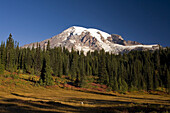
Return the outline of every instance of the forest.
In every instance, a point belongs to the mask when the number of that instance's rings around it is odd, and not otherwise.
[[[6,43],[2,41],[0,45],[0,75],[4,73],[5,70],[11,72],[34,74],[40,77],[39,84],[47,86],[54,85],[53,76],[61,77],[63,75],[68,76],[77,87],[85,87],[88,76],[93,76],[97,77],[97,83],[104,84],[108,86],[111,90],[116,91],[124,91],[122,92],[131,91],[136,91],[145,90],[143,91],[157,90],[160,88],[165,89],[166,92],[170,93],[170,48],[168,47],[153,51],[132,51],[128,53],[116,55],[108,53],[103,50],[91,52],[89,52],[85,56],[83,52],[75,51],[72,47],[72,51],[70,53],[67,49],[60,47],[50,48],[50,42],[48,41],[47,47],[43,47],[43,50],[38,43],[31,48],[23,48],[19,47],[19,43],[13,40],[11,33],[6,42]]]

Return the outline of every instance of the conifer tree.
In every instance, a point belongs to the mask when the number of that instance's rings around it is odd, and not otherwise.
[[[93,59],[92,63],[93,61],[92,66],[92,75],[97,76],[98,76],[98,72],[99,64],[98,58],[99,57],[95,56],[94,55]]]
[[[50,57],[48,51],[47,51],[46,55],[45,55],[43,60],[43,64],[40,77],[40,85],[43,85],[48,86],[53,85],[53,80],[51,72],[52,72],[50,65]]]
[[[112,89],[115,91],[119,90],[118,89],[118,82],[117,77],[114,77],[113,80],[113,84]]]
[[[108,74],[106,68],[105,55],[104,50],[101,50],[100,57],[100,59],[99,64],[100,62],[99,67],[99,79],[101,83],[106,83],[104,84],[108,83]]]
[[[153,76],[153,89],[156,90],[159,86],[159,77],[158,79],[159,75],[157,70],[155,70]]]
[[[37,43],[37,47],[35,51],[35,55],[34,58],[35,56],[34,60],[35,61],[34,64],[35,62],[34,66],[35,65],[34,69],[36,74],[38,74],[39,76],[42,66],[42,51],[40,46],[41,45]]]
[[[0,75],[3,74],[4,74],[4,66],[1,61],[1,57],[0,60]]]
[[[11,34],[10,34],[7,40],[6,49],[6,69],[9,71],[13,72],[14,70],[14,57],[15,59],[14,52],[14,41]]]
[[[73,51],[72,50],[73,55],[72,53],[73,56],[71,61],[71,65],[70,70],[72,80],[74,80],[76,77],[77,72],[76,74],[77,71],[77,59],[78,61],[77,54]]]
[[[69,57],[66,55],[64,55],[63,66],[63,73],[64,75],[68,75],[69,71]]]
[[[19,43],[17,41],[16,44],[15,47],[16,45],[15,50],[15,60],[14,58],[15,63],[14,61],[15,67],[15,71],[19,68],[18,64],[19,66],[19,57],[18,59],[19,53]]]
[[[50,41],[48,39],[47,47],[47,51],[50,51]]]
[[[170,74],[167,68],[166,75],[166,88],[168,93],[170,93]]]
[[[79,87],[80,85],[80,78],[78,74],[76,77],[75,84],[75,86]]]
[[[62,61],[61,51],[59,51],[58,55],[57,53],[58,57],[58,75],[60,78],[63,72],[63,68]]]
[[[81,87],[85,87],[87,84],[87,77],[85,71],[86,69],[85,64],[85,60],[84,56],[85,58],[83,51],[81,51],[80,58],[79,59],[79,63],[80,75],[80,79],[79,86]]]
[[[58,50],[55,46],[53,50],[54,56],[54,60],[52,70],[53,68],[53,72],[55,76],[58,76],[58,57],[57,53],[58,55]],[[51,61],[51,63],[52,63],[52,62]]]
[[[1,42],[0,51],[1,51],[0,55],[1,59],[1,63],[5,65],[6,65],[6,53],[5,46],[5,42]]]
[[[117,78],[118,76],[117,77],[118,73],[117,74],[118,70],[118,66],[117,62],[118,62],[113,55],[112,58],[113,68],[112,66],[113,70],[113,81],[112,85],[113,83],[112,88],[115,92],[116,91],[118,90],[118,82]]]

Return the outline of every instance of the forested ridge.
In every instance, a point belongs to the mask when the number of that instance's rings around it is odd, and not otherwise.
[[[167,92],[170,92],[170,47],[164,48],[160,48],[160,50],[152,51],[132,51],[127,54],[122,54],[116,55],[107,53],[103,50],[91,52],[92,53],[88,52],[86,56],[82,52],[72,50],[71,52],[64,48],[58,47],[50,48],[50,42],[48,42],[47,46],[42,49],[38,43],[31,48],[20,48],[18,43],[13,41],[11,33],[6,42],[1,42],[0,49],[0,74],[3,74],[4,70],[12,72],[16,72],[20,73],[20,72],[32,74],[40,75],[39,85],[54,85],[53,81],[52,76],[56,76],[60,77],[63,75],[69,76],[70,78],[77,86],[82,87],[86,84],[87,77],[94,76],[98,77],[97,83],[105,84],[113,90],[116,91],[132,91],[145,90],[147,91],[152,90],[156,90],[159,88],[165,88]]]

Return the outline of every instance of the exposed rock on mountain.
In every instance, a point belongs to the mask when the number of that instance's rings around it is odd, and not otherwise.
[[[51,48],[62,46],[60,47],[64,47],[71,51],[72,47],[76,50],[79,51],[83,50],[85,54],[86,53],[89,51],[99,50],[103,49],[107,52],[113,53],[115,54],[127,52],[134,50],[152,50],[159,49],[159,45],[144,45],[135,41],[125,41],[120,35],[114,34],[109,34],[107,33],[96,29],[73,26],[65,30],[61,33],[49,39],[44,40],[44,41],[39,42],[39,43],[42,49],[45,44],[46,47],[48,40],[49,40]],[[28,48],[26,47],[32,48],[32,46],[36,47],[37,44],[36,43],[33,43],[25,45],[24,44],[23,48]]]

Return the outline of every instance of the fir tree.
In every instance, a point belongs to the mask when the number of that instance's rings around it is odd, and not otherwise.
[[[168,93],[170,93],[170,74],[167,68],[166,75],[166,88]]]
[[[48,51],[47,51],[46,55],[43,60],[43,64],[41,72],[40,81],[40,85],[46,85],[44,86],[48,85],[47,86],[53,85],[53,80],[51,72],[50,61],[49,57],[50,58]]]
[[[68,75],[69,73],[69,57],[66,55],[64,55],[63,66],[63,73],[64,75]]]
[[[48,39],[47,47],[47,51],[50,51],[50,41]]]
[[[5,43],[6,42],[1,42],[0,50],[1,52],[0,53],[1,63],[5,65],[6,65],[6,52],[5,48],[6,50]]]
[[[0,60],[0,75],[3,74],[4,74],[4,66],[1,62],[1,57]]]
[[[100,57],[100,59],[99,64],[100,62],[99,67],[99,71],[98,69],[99,73],[98,72],[99,75],[99,81],[102,83],[106,83],[104,84],[108,83],[108,74],[106,68],[105,55],[104,50],[101,50]]]
[[[6,69],[9,71],[13,72],[14,70],[14,57],[15,59],[14,52],[14,41],[11,34],[10,34],[7,40],[6,49]]]
[[[80,58],[79,59],[79,63],[80,75],[80,79],[79,86],[82,87],[86,87],[87,83],[87,77],[85,71],[85,61],[84,54],[81,50]]]
[[[70,71],[72,80],[74,80],[76,77],[76,73],[77,75],[76,71],[77,73],[77,58],[78,60],[77,55],[73,50],[72,53],[73,51],[73,56],[71,62],[71,66]]]

